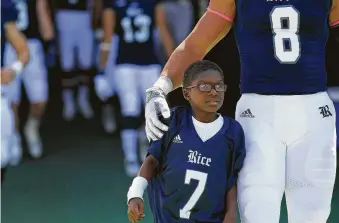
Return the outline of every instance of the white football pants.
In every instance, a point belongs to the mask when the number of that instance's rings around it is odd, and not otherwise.
[[[287,96],[269,96],[254,94],[243,94],[237,105],[236,118],[244,128],[247,154],[243,167],[239,175],[238,186],[238,194],[239,206],[243,223],[279,223],[281,201],[285,191],[289,223],[326,223],[331,209],[331,201],[334,185],[336,170],[336,132],[335,123],[336,115],[333,104],[326,92],[309,95]]]

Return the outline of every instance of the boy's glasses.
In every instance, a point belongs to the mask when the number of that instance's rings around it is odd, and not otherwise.
[[[206,83],[202,84],[194,85],[186,87],[187,89],[192,88],[198,87],[200,91],[205,92],[210,92],[212,89],[213,88],[218,92],[225,92],[227,89],[227,85],[223,84],[218,84],[214,85],[210,84],[205,84]]]

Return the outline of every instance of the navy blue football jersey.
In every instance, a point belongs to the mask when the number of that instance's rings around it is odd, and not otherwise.
[[[328,17],[331,6],[331,0],[307,0],[309,1],[295,0],[291,1],[285,0],[276,1],[272,0],[236,0],[237,8],[235,23],[235,34],[241,62],[241,93],[275,94],[279,95],[298,94],[309,94],[327,90],[326,89],[327,76],[325,66],[325,47],[328,36]]]
[[[56,1],[55,2],[56,5],[55,5],[57,9],[66,10],[86,11],[87,11],[90,3],[89,0],[58,0]]]
[[[5,44],[6,40],[5,29],[5,24],[8,22],[15,22],[17,19],[17,12],[11,0],[1,0],[1,67],[3,67],[3,59]]]
[[[33,38],[37,38],[37,39],[41,38],[38,21],[37,8],[36,0],[13,0],[13,2],[18,12],[18,18],[16,23],[17,25],[18,30],[19,30],[29,39]]]
[[[153,37],[155,10],[156,4],[156,0],[104,0],[104,8],[111,8],[115,11],[116,17],[116,33],[119,37],[118,55],[116,61],[117,64],[127,64],[144,65],[157,64],[159,63],[155,54]]]
[[[222,222],[225,215],[225,197],[230,188],[236,183],[237,175],[243,164],[245,153],[244,133],[239,123],[232,119],[224,117],[224,124],[218,133],[204,143],[196,132],[192,119],[192,112],[190,108],[181,108],[174,109],[171,115],[171,120],[168,131],[163,138],[152,143],[149,149],[149,154],[152,154],[158,161],[158,174],[150,181],[147,189],[150,205],[154,218],[155,222],[160,223],[187,222]]]

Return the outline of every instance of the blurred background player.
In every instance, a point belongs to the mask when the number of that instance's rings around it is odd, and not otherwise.
[[[111,99],[115,95],[114,72],[118,50],[119,42],[119,37],[115,34],[111,37],[111,41],[104,43],[103,18],[103,0],[94,2],[94,25],[96,29],[97,49],[98,54],[97,59],[97,74],[94,79],[94,84],[95,90],[97,95],[101,101],[101,123],[106,133],[114,133],[117,127],[115,117],[115,112],[113,104]]]
[[[102,53],[101,58],[103,58],[102,67],[105,66],[109,51],[111,48],[112,36],[115,30],[119,38],[119,42],[117,58],[114,73],[114,78],[116,85],[116,89],[120,100],[122,119],[122,129],[121,134],[122,146],[125,157],[125,169],[128,176],[135,176],[140,166],[137,153],[139,136],[138,129],[140,126],[140,116],[145,96],[145,90],[159,77],[161,68],[155,54],[154,49],[153,31],[156,26],[159,29],[164,45],[173,52],[173,41],[165,25],[163,9],[157,6],[155,0],[147,1],[134,0],[130,1],[120,0],[122,1],[104,0],[103,22],[104,32],[104,41],[101,46]],[[144,133],[143,138],[146,138]]]
[[[48,99],[48,79],[42,40],[49,43],[54,37],[54,32],[50,13],[47,0],[12,0],[18,12],[17,27],[26,37],[28,42],[28,46],[30,50],[30,61],[23,71],[23,74],[16,78],[10,86],[10,98],[15,117],[15,132],[12,137],[11,142],[12,151],[13,155],[11,161],[11,165],[17,165],[22,157],[22,149],[21,138],[19,130],[19,114],[18,109],[21,99],[21,83],[23,82],[29,100],[31,104],[28,118],[24,129],[24,133],[27,141],[29,154],[34,158],[40,158],[43,152],[42,144],[39,132],[40,121],[44,113],[46,104]],[[16,51],[8,44],[5,51],[5,66],[14,62],[16,58]]]
[[[155,139],[163,134],[159,129],[166,131],[167,127],[163,123],[159,123],[159,112],[166,118],[170,114],[164,94],[180,86],[183,71],[191,63],[202,58],[234,25],[237,44],[241,60],[241,98],[237,105],[236,118],[244,129],[246,140],[247,156],[238,180],[239,206],[242,220],[249,223],[264,222],[279,222],[281,201],[285,192],[289,223],[310,222],[326,222],[329,216],[336,171],[336,143],[335,112],[333,103],[327,95],[325,53],[329,25],[335,29],[335,25],[339,23],[339,0],[321,1],[311,0],[306,3],[298,1],[286,2],[269,1],[260,3],[252,1],[211,0],[209,7],[195,28],[171,56],[154,88],[147,90],[148,100],[146,106],[147,132],[151,138]]]
[[[62,73],[62,84],[63,116],[65,120],[70,120],[74,119],[78,109],[84,118],[88,119],[92,118],[94,114],[89,98],[89,84],[91,81],[91,71],[93,63],[93,55],[94,39],[92,27],[92,0],[55,0],[53,4],[56,12],[56,25],[58,32],[60,59]],[[74,98],[74,88],[78,87],[77,98],[77,106],[75,105]],[[79,71],[76,70],[76,65],[78,65]],[[78,76],[75,72],[79,72]]]
[[[1,3],[1,97],[1,107],[0,105],[1,113],[1,159],[1,179],[3,182],[4,176],[4,169],[10,160],[12,155],[11,153],[9,144],[11,135],[13,134],[14,128],[14,119],[8,98],[7,92],[6,85],[13,81],[16,75],[20,73],[29,59],[29,51],[26,40],[22,33],[18,30],[16,26],[17,16],[17,12],[14,6],[10,0],[2,0]],[[5,44],[7,40],[13,47],[17,53],[16,59],[13,63],[8,66],[4,66],[3,60],[4,56]]]

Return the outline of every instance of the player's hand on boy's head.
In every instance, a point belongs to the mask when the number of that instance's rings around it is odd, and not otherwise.
[[[141,220],[145,217],[144,210],[144,204],[142,199],[138,198],[133,198],[129,201],[128,206],[128,217],[129,221],[133,223]]]
[[[170,112],[168,104],[166,100],[165,95],[162,91],[156,88],[151,88],[146,91],[146,104],[145,108],[146,130],[146,134],[149,141],[151,140],[155,140],[159,139],[163,136],[164,132],[164,131],[168,131],[168,126],[163,123],[160,119],[162,119],[159,117],[163,117],[164,119],[168,119],[170,116]]]

